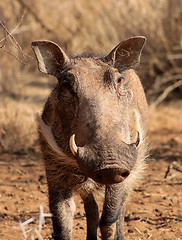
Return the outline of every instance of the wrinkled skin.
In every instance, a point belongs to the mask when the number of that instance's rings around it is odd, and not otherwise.
[[[145,37],[135,37],[123,41],[104,58],[82,57],[70,59],[58,45],[48,41],[41,41],[33,42],[32,46],[37,58],[40,71],[57,77],[58,83],[47,100],[39,124],[40,142],[45,165],[49,191],[49,198],[50,210],[53,216],[54,239],[72,239],[72,227],[75,208],[73,197],[73,192],[79,192],[84,202],[87,221],[87,239],[97,239],[97,229],[100,224],[102,239],[124,239],[123,224],[125,203],[128,195],[136,181],[140,176],[145,164],[147,123],[148,113],[146,99],[139,79],[133,69],[138,66],[142,49],[145,42]],[[100,220],[96,201],[93,195],[104,190],[105,196],[102,215]],[[76,151],[72,150],[69,145],[70,138],[74,133],[76,137]]]

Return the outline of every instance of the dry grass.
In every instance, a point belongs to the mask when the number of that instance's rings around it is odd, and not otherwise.
[[[7,102],[4,100],[0,109],[0,117],[1,121],[0,122],[0,152],[17,152],[15,153],[21,152],[25,150],[32,149],[35,141],[37,139],[36,126],[35,120],[34,117],[34,108],[30,106],[28,107],[20,102],[13,101],[9,101],[9,99]]]
[[[30,46],[32,41],[38,39],[47,39],[55,41],[69,54],[78,54],[84,51],[108,52],[123,39],[135,35],[143,35],[147,37],[148,41],[142,58],[142,62],[139,71],[146,89],[148,98],[153,101],[161,95],[167,86],[173,85],[175,87],[165,95],[167,99],[173,98],[182,92],[180,81],[182,77],[181,62],[182,64],[182,14],[181,10],[182,0],[115,0],[111,1],[99,0],[88,1],[84,0],[54,0],[50,1],[42,0],[4,0],[0,2],[0,19],[6,26],[8,30],[20,45],[25,53],[31,57],[24,57],[22,53],[7,35],[4,47],[16,57],[15,58],[6,52],[0,47],[0,98],[1,104],[0,109],[1,113],[0,130],[1,145],[0,150],[5,151],[27,150],[33,143],[35,139],[31,134],[36,131],[33,117],[35,109],[39,109],[47,95],[49,84],[38,72],[33,54]],[[0,26],[0,46],[4,44],[5,30]],[[27,66],[16,60],[17,58],[29,65]]]

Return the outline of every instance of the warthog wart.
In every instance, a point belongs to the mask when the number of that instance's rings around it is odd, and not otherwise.
[[[49,192],[49,203],[53,221],[54,239],[72,239],[72,228],[75,209],[75,204],[73,198],[73,193],[78,192],[83,198],[87,221],[87,240],[97,240],[97,230],[100,225],[102,239],[124,239],[124,230],[123,232],[125,204],[128,195],[137,181],[142,176],[142,172],[145,167],[145,161],[147,146],[146,140],[148,119],[148,109],[145,95],[140,80],[134,70],[139,64],[141,52],[146,41],[145,37],[138,36],[130,38],[121,42],[105,57],[79,57],[69,58],[59,46],[49,41],[36,41],[31,44],[35,53],[40,71],[55,76],[59,81],[48,98],[41,117],[38,117],[40,142],[42,154],[44,159]],[[104,196],[102,214],[100,220],[98,208],[95,198],[99,193]]]

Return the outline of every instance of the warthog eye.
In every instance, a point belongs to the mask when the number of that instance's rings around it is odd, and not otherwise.
[[[116,81],[117,84],[121,84],[124,79],[125,81],[124,77],[121,76],[117,78]]]
[[[58,79],[60,84],[65,88],[69,90],[71,90],[73,87],[74,81],[75,83],[75,78],[73,74],[69,72],[65,71],[62,71],[60,74]]]
[[[64,87],[64,88],[69,89],[73,88],[72,87],[71,83],[65,80],[62,82],[62,83]]]
[[[125,80],[124,77],[120,76],[116,79],[116,89],[115,94],[117,95],[122,84],[123,80]]]

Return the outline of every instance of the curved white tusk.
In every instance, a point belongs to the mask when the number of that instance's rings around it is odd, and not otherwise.
[[[75,134],[73,134],[70,138],[69,143],[71,151],[74,156],[76,156],[78,151],[78,148],[75,142]]]
[[[137,139],[135,143],[137,149],[141,146],[142,138],[141,134],[138,130],[137,132]]]

